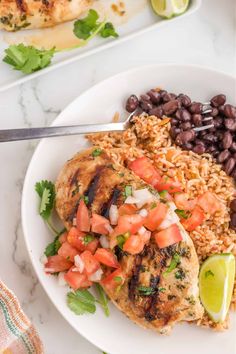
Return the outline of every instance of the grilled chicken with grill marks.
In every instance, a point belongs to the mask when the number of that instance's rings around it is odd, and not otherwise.
[[[163,333],[168,333],[174,324],[181,321],[191,321],[201,318],[203,314],[203,309],[199,300],[198,280],[199,264],[195,249],[192,240],[179,223],[178,224],[183,238],[181,242],[160,250],[153,238],[144,248],[142,252],[136,255],[130,255],[117,246],[113,250],[116,255],[126,279],[119,291],[110,290],[105,287],[104,289],[115,305],[128,316],[131,320],[145,328],[150,328]],[[66,163],[58,177],[56,184],[56,209],[66,228],[70,230],[75,216],[80,197],[87,196],[88,208],[93,212],[108,217],[110,205],[114,204],[119,207],[125,200],[124,191],[125,185],[131,185],[136,189],[151,187],[127,169],[117,165],[103,152],[99,156],[93,157],[94,147],[76,155]],[[168,272],[169,266],[178,253],[179,260],[172,271]]]
[[[91,0],[0,0],[0,29],[2,28],[8,31],[16,31],[23,28],[32,29],[49,27],[57,25],[57,24],[75,19],[88,9],[91,4]]]

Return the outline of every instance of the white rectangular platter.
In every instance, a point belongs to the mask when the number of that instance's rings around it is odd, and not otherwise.
[[[86,46],[69,51],[56,54],[53,59],[52,64],[48,67],[32,74],[26,75],[13,69],[2,61],[4,54],[4,50],[11,44],[20,43],[42,45],[47,49],[47,46],[52,47],[53,41],[56,40],[58,45],[62,45],[63,40],[70,45],[73,34],[72,30],[73,26],[73,22],[60,25],[51,29],[31,30],[26,30],[12,33],[8,33],[0,29],[0,92],[39,76],[64,65],[85,57],[107,48],[114,46],[122,42],[133,38],[138,35],[153,29],[157,29],[164,25],[173,25],[175,21],[179,21],[184,17],[189,15],[197,11],[201,4],[201,0],[191,0],[189,7],[185,14],[168,20],[163,19],[155,15],[151,7],[150,0],[123,0],[125,12],[124,16],[120,16],[111,11],[111,5],[120,2],[112,0],[95,0],[93,7],[99,12],[101,16],[105,15],[107,20],[113,23],[119,35],[118,39],[109,39],[95,38],[89,42]]]

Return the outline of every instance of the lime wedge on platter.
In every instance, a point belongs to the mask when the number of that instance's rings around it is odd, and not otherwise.
[[[183,14],[187,9],[189,4],[189,0],[151,0],[151,2],[154,12],[158,15],[165,18],[170,18],[174,16]]]
[[[202,304],[212,320],[215,322],[222,322],[225,320],[230,304],[232,296],[235,277],[235,257],[230,253],[225,254],[217,254],[209,257],[202,265],[200,270],[199,279],[199,284],[200,296]]]

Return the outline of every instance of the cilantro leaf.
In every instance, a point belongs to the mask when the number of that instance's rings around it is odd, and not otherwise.
[[[175,213],[181,218],[187,219],[188,217],[188,215],[185,210],[177,209],[175,209]]]
[[[119,235],[116,237],[118,246],[122,249],[123,249],[123,246],[127,239],[129,238],[130,234],[131,233],[127,232],[124,234]]]
[[[109,302],[108,298],[100,284],[96,283],[96,288],[99,295],[99,300],[97,300],[103,308],[104,312],[107,317],[111,314],[110,313],[108,305],[108,300]]]
[[[42,69],[48,66],[51,62],[51,60],[55,52],[55,48],[48,50],[43,50],[45,49],[40,50],[32,46],[26,46],[21,43],[17,45],[10,45],[5,51],[6,55],[3,59],[3,63],[4,62],[14,67],[15,70],[21,71],[25,74],[29,74]]]
[[[87,246],[90,242],[91,242],[96,238],[92,235],[88,234],[86,234],[83,239],[83,244]]]
[[[139,287],[138,285],[138,290],[139,294],[143,296],[147,296],[151,295],[155,293],[155,289],[154,289],[151,287],[144,286],[140,285]]]
[[[170,264],[166,270],[163,274],[163,276],[167,276],[166,275],[174,270],[180,262],[180,255],[177,253],[176,252],[173,256]]]
[[[86,40],[91,36],[95,29],[97,29],[98,24],[97,21],[99,17],[96,11],[92,9],[90,9],[87,16],[85,18],[81,19],[78,20],[74,22],[74,27],[73,31],[76,37]]]
[[[75,314],[80,315],[84,314],[85,313],[95,313],[96,309],[95,301],[96,301],[93,295],[86,289],[82,290],[78,290],[74,292],[69,292],[67,295],[67,302],[68,306]]]
[[[59,236],[60,235],[56,236],[53,242],[48,244],[48,245],[45,250],[44,253],[47,257],[56,255],[58,251],[58,250],[61,246],[61,244],[59,240]]]
[[[43,180],[41,182],[37,182],[35,185],[35,189],[39,196],[41,200],[40,201],[39,212],[43,219],[48,220],[54,207],[56,193],[55,192],[55,188],[54,184],[51,181]]]
[[[102,149],[98,148],[94,150],[93,149],[92,155],[93,157],[97,157],[98,156],[102,153]]]
[[[120,35],[117,34],[113,25],[111,22],[106,22],[108,23],[105,23],[104,27],[101,29],[99,33],[101,37],[106,38],[110,37],[111,36],[115,38],[116,38]]]
[[[128,185],[126,185],[125,188],[124,193],[126,198],[127,197],[128,197],[132,195],[132,186]]]

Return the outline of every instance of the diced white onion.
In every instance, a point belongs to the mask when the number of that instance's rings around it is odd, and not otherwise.
[[[74,258],[75,267],[78,268],[79,272],[82,273],[84,269],[84,263],[80,256],[78,255],[77,254]]]
[[[175,211],[177,208],[174,202],[171,201],[169,202],[168,203],[169,208],[173,211]]]
[[[148,211],[146,209],[142,209],[139,211],[139,215],[143,216],[141,217],[146,217],[148,215]]]
[[[100,243],[103,248],[109,248],[109,242],[108,238],[104,235],[101,235],[99,239]]]
[[[179,223],[179,218],[175,212],[171,209],[169,208],[165,219],[163,221],[159,226],[160,230],[165,229],[167,228],[173,224]]]
[[[58,285],[61,286],[66,286],[67,284],[67,282],[66,282],[64,277],[65,273],[66,272],[59,272],[58,277]]]
[[[77,226],[77,222],[76,218],[73,218],[73,223],[72,221],[73,226]]]
[[[110,221],[112,225],[116,225],[118,220],[118,210],[117,206],[112,204],[109,210],[109,215]]]
[[[125,204],[136,204],[140,202],[140,200],[131,196],[128,196],[125,201]]]
[[[105,227],[108,231],[110,233],[114,232],[113,231],[113,229],[110,224],[106,224]]]
[[[89,278],[90,281],[96,282],[100,281],[102,276],[103,272],[101,268],[99,268],[96,272],[92,274]]]
[[[44,265],[48,262],[48,259],[46,255],[44,253],[40,258],[40,262]]]
[[[143,235],[144,235],[146,231],[147,231],[145,227],[142,226],[138,231],[138,234],[142,236]]]
[[[44,271],[47,273],[54,273],[57,271],[53,268],[44,268]]]
[[[133,197],[139,201],[134,204],[136,204],[138,208],[140,208],[147,203],[149,203],[155,200],[156,199],[154,195],[146,188],[142,189],[133,191]]]

